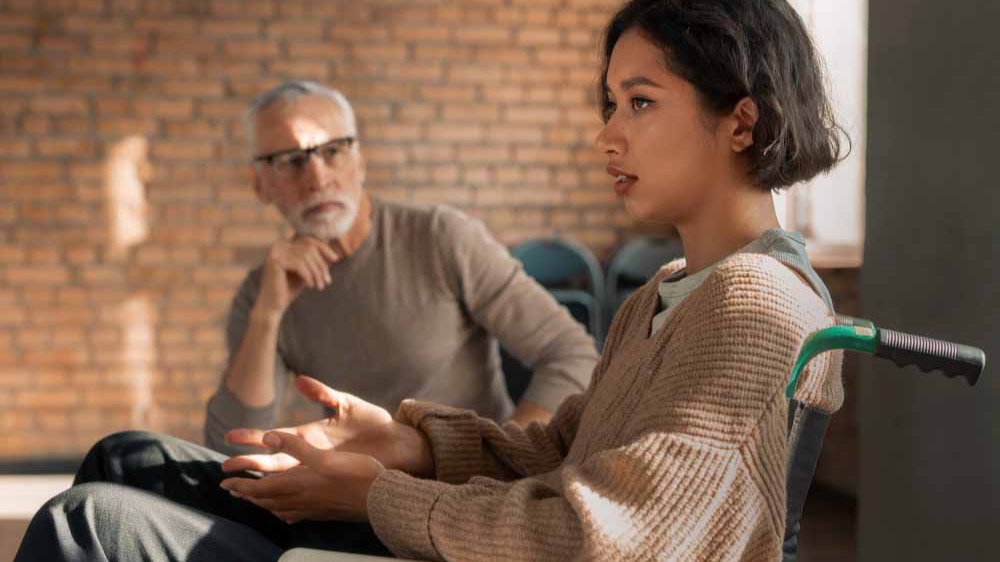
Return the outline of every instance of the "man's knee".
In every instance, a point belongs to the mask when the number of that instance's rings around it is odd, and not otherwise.
[[[81,484],[89,482],[123,482],[126,476],[124,473],[129,470],[142,469],[142,464],[163,462],[161,451],[165,437],[154,433],[142,431],[123,431],[106,436],[93,445],[86,455],[77,473],[74,484]]]
[[[92,527],[96,520],[107,521],[121,511],[115,507],[121,504],[121,486],[113,484],[96,482],[74,486],[53,497],[38,510],[29,526],[29,530],[34,529],[34,532],[44,532],[48,530],[77,528],[82,525],[86,528]]]

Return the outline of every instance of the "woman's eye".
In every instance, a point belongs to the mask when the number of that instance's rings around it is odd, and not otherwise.
[[[632,98],[631,102],[633,111],[640,111],[648,107],[652,103],[651,100],[646,99],[642,98]]]

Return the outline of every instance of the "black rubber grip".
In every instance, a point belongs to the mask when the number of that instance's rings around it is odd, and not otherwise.
[[[976,384],[985,366],[985,353],[979,348],[908,334],[887,329],[878,329],[879,346],[875,353],[876,356],[890,359],[900,367],[915,365],[925,372],[940,371],[947,377],[964,377],[971,386]]]

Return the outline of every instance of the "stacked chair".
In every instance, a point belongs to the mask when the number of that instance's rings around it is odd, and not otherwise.
[[[570,314],[585,327],[599,345],[603,342],[603,308],[604,284],[603,273],[597,258],[585,246],[571,241],[555,238],[526,241],[511,248],[511,254],[522,263],[526,273],[548,290],[555,300],[567,308]],[[520,398],[530,381],[531,371],[501,348],[501,359],[508,390],[515,402]]]
[[[670,262],[683,256],[683,248],[678,238],[665,238],[643,236],[633,238],[618,248],[609,261],[606,286],[606,293],[604,297],[606,316],[605,320],[608,326],[617,310],[631,293],[651,279],[660,268]]]

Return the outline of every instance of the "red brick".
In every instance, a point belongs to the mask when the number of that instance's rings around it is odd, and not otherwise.
[[[531,46],[554,46],[560,43],[562,33],[560,29],[549,27],[543,28],[522,28],[517,31],[516,38],[516,43]]]
[[[487,136],[495,142],[506,143],[510,143],[516,145],[541,143],[544,139],[545,135],[543,128],[537,125],[529,125],[496,125],[490,126],[487,130]]]
[[[341,23],[340,22],[329,27],[327,31],[327,36],[337,43],[375,43],[386,42],[389,37],[387,28],[383,26],[360,26],[346,22]]]
[[[500,163],[509,161],[510,157],[510,150],[505,146],[476,146],[460,146],[458,149],[458,160],[464,163]]]
[[[521,106],[519,107],[511,107],[507,109],[504,116],[507,121],[519,123],[536,123],[540,124],[544,123],[551,124],[558,122],[560,118],[560,110],[555,107],[538,106],[534,107],[530,106]]]
[[[134,59],[125,58],[121,58],[115,55],[105,55],[109,58],[99,58],[78,54],[78,49],[72,49],[73,54],[69,60],[69,70],[75,74],[98,75],[128,75],[134,72],[137,68]]]
[[[86,114],[89,110],[88,104],[86,98],[79,96],[56,96],[47,95],[31,98],[30,105],[32,111],[49,115],[82,114]]]
[[[224,124],[220,122],[196,120],[197,121],[188,121],[170,122],[165,125],[166,136],[170,138],[179,139],[208,139],[217,140],[226,138],[226,130]]]
[[[170,55],[177,56],[207,56],[217,54],[221,48],[220,43],[217,41],[189,35],[171,36],[160,36],[155,43],[155,53],[160,56]]]
[[[323,82],[331,75],[331,64],[326,59],[306,60],[291,61],[281,60],[268,63],[268,69],[271,75],[286,77],[292,79],[299,79],[303,76],[307,76],[312,80]],[[264,90],[258,89],[247,95],[248,98],[252,97]]]
[[[105,54],[130,55],[138,55],[148,51],[149,45],[145,37],[141,36],[129,36],[95,36],[91,38],[90,45],[92,52],[99,55]]]
[[[221,242],[228,245],[246,245],[267,247],[274,243],[278,236],[274,228],[264,225],[258,227],[250,226],[234,226],[222,228],[220,236]]]
[[[474,58],[477,62],[491,64],[501,64],[507,66],[511,66],[518,67],[522,65],[530,65],[534,64],[531,50],[518,47],[510,47],[506,48],[498,47],[485,47],[476,51]]]
[[[21,92],[32,93],[40,91],[44,88],[45,80],[39,76],[0,76],[0,91],[7,92]]]
[[[157,142],[152,145],[152,154],[154,158],[172,161],[174,160],[195,161],[200,161],[209,160],[215,155],[215,146],[213,142],[207,141],[186,140],[184,141],[163,141]]]
[[[31,154],[31,144],[25,140],[13,139],[0,139],[0,158],[22,157]]]
[[[36,151],[40,156],[49,157],[93,157],[96,153],[96,146],[92,141],[84,139],[64,138],[49,138],[37,141],[36,146]]]
[[[23,50],[27,50],[31,48],[33,43],[33,37],[27,33],[15,32],[0,32],[0,50],[12,51]]]
[[[570,153],[567,149],[559,148],[518,147],[517,147],[515,151],[514,161],[521,163],[541,163],[555,165],[561,165],[568,164],[571,159]]]
[[[325,24],[321,21],[304,21],[280,21],[269,23],[266,28],[266,35],[269,37],[297,41],[321,39],[325,32]]]
[[[227,101],[202,101],[198,102],[198,107],[197,114],[202,117],[223,118],[238,118],[242,116],[246,109],[248,102],[242,102],[225,100]]]
[[[404,41],[411,41],[420,44],[424,44],[430,42],[449,42],[452,36],[452,31],[448,26],[432,25],[399,25],[391,29],[391,35],[396,39]]]
[[[477,104],[449,104],[444,106],[442,118],[447,121],[465,121],[477,123],[485,123],[497,121],[500,115],[499,105],[479,103]]]
[[[403,45],[382,44],[374,43],[355,44],[352,48],[353,55],[360,60],[371,61],[406,61],[409,55],[407,47]]]
[[[244,36],[251,37],[259,35],[261,27],[259,21],[249,20],[240,21],[236,20],[213,20],[202,23],[200,28],[202,33],[208,36],[215,36],[225,38],[240,36]]]
[[[222,81],[213,79],[197,79],[195,80],[185,79],[183,80],[168,80],[164,82],[163,87],[164,93],[170,96],[211,97],[220,97],[226,92]]]
[[[469,25],[467,26],[461,26],[455,29],[455,41],[462,43],[468,43],[476,45],[505,45],[511,43],[512,35],[510,28],[498,26],[483,26]]]
[[[546,66],[566,66],[579,67],[593,63],[598,60],[594,54],[575,51],[565,48],[548,48],[546,49],[539,49],[536,53],[536,57],[539,62]]]
[[[401,147],[385,145],[369,145],[365,150],[365,154],[369,165],[390,164],[400,165],[405,163],[407,159],[406,150]]]
[[[399,64],[391,63],[386,65],[384,74],[394,82],[403,81],[412,81],[424,83],[429,83],[440,82],[445,75],[444,64],[430,62],[418,64],[411,63]]]
[[[145,59],[138,59],[134,69],[146,74],[164,77],[189,76],[194,77],[199,76],[203,73],[198,61],[187,58],[179,58],[172,56],[164,56],[160,57],[152,57]]]
[[[298,41],[288,44],[288,48],[289,56],[293,59],[315,59],[325,61],[335,61],[347,55],[347,50],[346,46],[338,42],[329,41],[323,42],[301,42]]]
[[[417,204],[438,204],[445,203],[457,206],[467,206],[471,204],[473,199],[471,190],[463,188],[452,188],[424,187],[423,188],[414,189],[412,201]]]
[[[7,282],[17,285],[23,285],[27,284],[36,285],[57,285],[66,283],[69,278],[69,273],[65,267],[57,266],[30,266],[32,267],[23,266],[11,269],[6,272]]]
[[[468,125],[444,124],[432,125],[428,127],[428,137],[436,142],[461,142],[478,141],[484,139],[484,130],[482,126],[471,124]]]
[[[193,113],[193,101],[185,99],[141,99],[135,101],[133,105],[136,114],[144,116],[174,118],[178,119],[191,118]]]
[[[448,80],[453,82],[464,83],[496,84],[501,82],[503,77],[503,71],[499,68],[481,65],[469,64],[462,64],[460,65],[453,65],[448,72]]]

